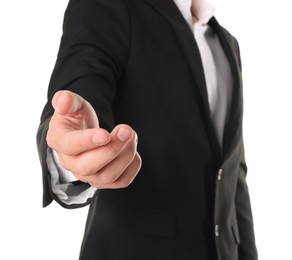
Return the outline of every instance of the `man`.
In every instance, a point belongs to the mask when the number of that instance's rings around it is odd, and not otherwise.
[[[240,59],[237,41],[213,18],[214,8],[200,0],[70,0],[65,15],[62,38],[57,60],[48,89],[48,101],[43,111],[37,138],[43,173],[44,195],[43,206],[49,205],[53,199],[66,208],[75,208],[91,204],[79,259],[126,260],[179,260],[197,259],[204,260],[257,260],[257,254],[254,239],[252,216],[246,179],[246,169],[242,136],[242,88]]]

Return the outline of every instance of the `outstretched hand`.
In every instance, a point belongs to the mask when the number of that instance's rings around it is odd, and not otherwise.
[[[117,125],[111,133],[99,127],[98,117],[90,104],[80,96],[72,92],[63,90],[56,93],[52,100],[52,104],[55,111],[50,121],[49,129],[47,135],[47,142],[50,147],[57,152],[61,164],[65,169],[69,170],[81,181],[90,183],[93,186],[100,189],[107,188],[123,188],[128,186],[133,180],[137,174],[141,166],[141,159],[137,151],[137,135],[133,129],[127,125]]]

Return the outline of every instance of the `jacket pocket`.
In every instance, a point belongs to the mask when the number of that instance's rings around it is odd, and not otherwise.
[[[240,236],[239,231],[238,224],[237,220],[236,220],[232,222],[232,232],[236,243],[239,244],[240,244]]]

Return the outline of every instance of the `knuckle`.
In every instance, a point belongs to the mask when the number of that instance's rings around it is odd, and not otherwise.
[[[58,150],[63,153],[69,155],[67,151],[67,147],[65,143],[63,142],[59,142],[58,146]]]
[[[137,153],[136,153],[134,158],[133,161],[133,162],[137,168],[137,171],[139,171],[142,165],[142,160],[139,154]]]
[[[113,157],[113,158],[117,156],[120,152],[120,149],[114,145],[110,144],[106,146],[106,153],[107,153],[109,157]]]
[[[131,142],[124,148],[123,152],[126,157],[131,161],[133,161],[135,159],[136,149],[136,144],[135,146],[134,142]]]
[[[133,141],[129,143],[128,147],[129,151],[130,151],[134,154],[136,151],[137,147],[137,143],[134,141]]]
[[[68,138],[64,138],[61,140],[60,141],[58,145],[60,151],[65,154],[69,156],[73,156],[74,155],[73,151],[71,147],[68,143],[66,139]]]
[[[111,184],[115,182],[116,178],[116,176],[114,176],[114,175],[107,172],[103,172],[105,173],[101,173],[100,176],[100,182],[104,184]]]
[[[90,172],[90,170],[87,164],[84,164],[83,161],[77,160],[76,160],[74,164],[74,172],[79,176],[88,176]]]
[[[128,178],[123,178],[123,179],[119,181],[119,187],[122,188],[126,188],[132,183],[132,179]]]

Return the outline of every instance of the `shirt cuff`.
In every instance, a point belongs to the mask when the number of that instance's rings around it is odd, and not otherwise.
[[[57,153],[53,150],[48,147],[47,150],[47,156],[46,160],[47,164],[51,177],[51,188],[53,193],[64,203],[68,205],[75,204],[82,204],[86,202],[90,198],[92,198],[97,190],[97,188],[93,187],[87,183],[82,183],[74,186],[74,182],[78,181],[78,180],[71,171],[64,169],[60,163]]]

